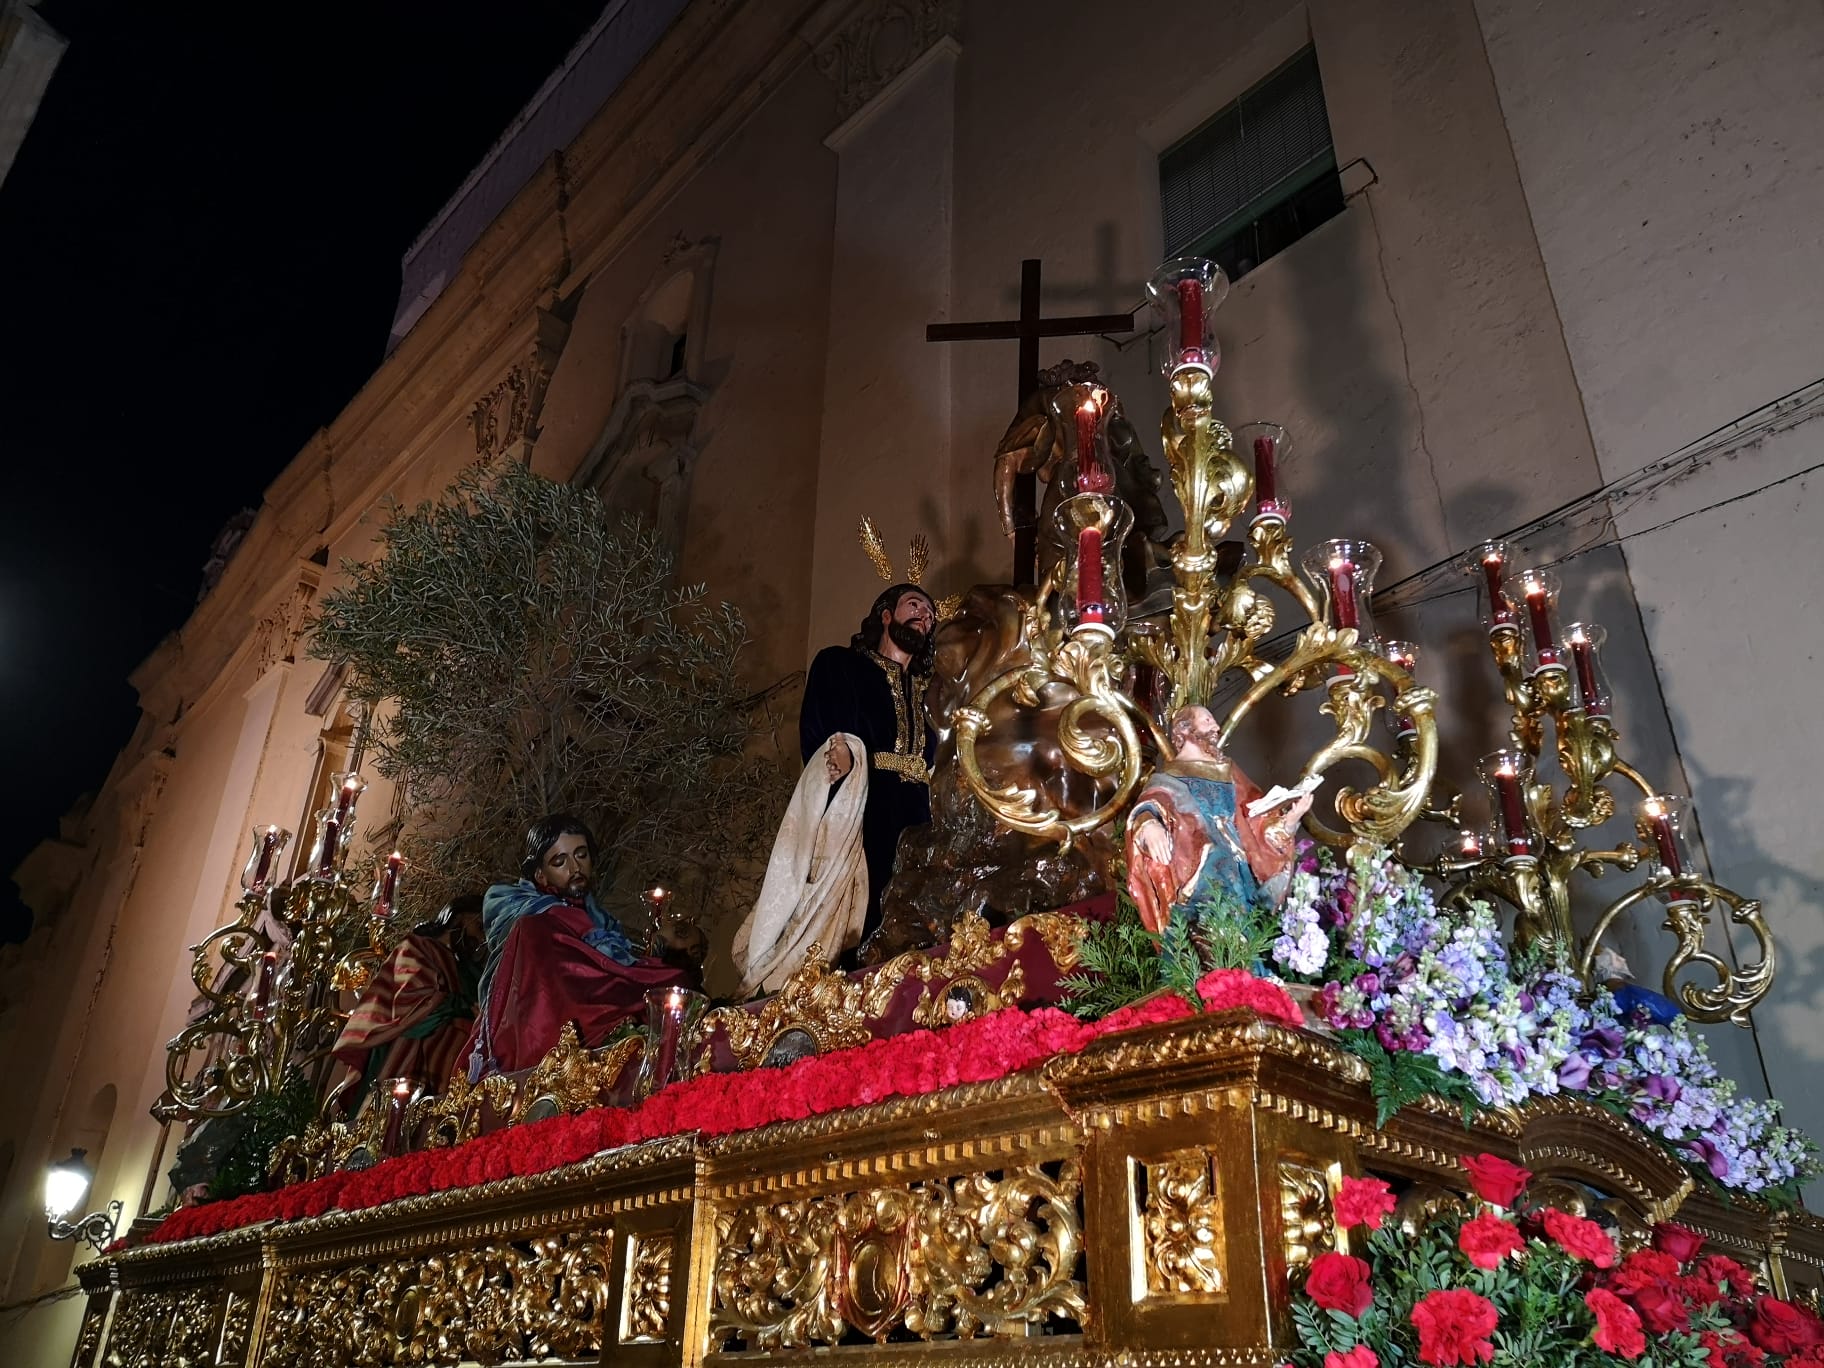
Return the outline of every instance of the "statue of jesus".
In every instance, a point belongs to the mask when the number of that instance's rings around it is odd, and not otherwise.
[[[1162,933],[1176,909],[1191,908],[1223,892],[1243,906],[1278,904],[1291,877],[1296,827],[1313,802],[1309,792],[1294,796],[1288,803],[1252,816],[1247,807],[1261,797],[1260,791],[1223,752],[1219,725],[1206,707],[1186,706],[1172,716],[1169,737],[1174,754],[1160,765],[1140,792],[1128,818],[1126,842],[1130,893],[1147,928]]]
[[[480,1009],[467,1054],[471,1082],[488,1073],[513,1072],[534,1067],[557,1043],[564,1023],[575,1022],[583,1045],[599,1046],[618,1026],[640,1013],[648,989],[686,983],[690,975],[658,959],[638,956],[621,926],[593,898],[595,845],[589,829],[576,817],[556,813],[538,820],[527,832],[519,882],[491,886],[484,897],[482,915],[488,955],[479,990]]]

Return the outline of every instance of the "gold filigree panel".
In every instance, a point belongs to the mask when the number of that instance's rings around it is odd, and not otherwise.
[[[109,1298],[105,1293],[89,1297],[72,1361],[72,1368],[93,1368],[106,1320]]]
[[[356,1266],[286,1270],[278,1276],[266,1323],[261,1368],[340,1368],[344,1365],[453,1364],[468,1360],[484,1363],[598,1356],[608,1295],[610,1232],[578,1230],[512,1243],[484,1243],[470,1248]]]
[[[224,1311],[218,1361],[225,1368],[240,1368],[245,1363],[249,1347],[255,1304],[253,1296],[241,1293],[229,1293]]]
[[[1208,1148],[1191,1147],[1150,1160],[1130,1159],[1130,1221],[1134,1299],[1161,1298],[1178,1300],[1223,1294],[1228,1284],[1224,1268],[1224,1222],[1214,1153]]]
[[[669,1338],[672,1286],[676,1238],[671,1232],[650,1232],[629,1235],[619,1335],[622,1343],[662,1342]]]
[[[880,1340],[899,1328],[925,1340],[1025,1334],[1048,1323],[1081,1323],[1087,1297],[1081,1277],[1081,1174],[1076,1160],[937,1180],[900,1188],[880,1188],[741,1207],[718,1212],[712,1282],[712,1347],[774,1350],[833,1345],[857,1336]]]
[[[1334,1223],[1332,1205],[1333,1193],[1340,1184],[1340,1170],[1333,1166],[1325,1167],[1312,1163],[1282,1158],[1277,1165],[1281,1216],[1282,1247],[1288,1270],[1310,1263],[1317,1253],[1338,1247],[1338,1233]]]
[[[177,1302],[176,1294],[154,1290],[138,1291],[129,1290],[120,1293],[103,1360],[104,1368],[164,1368],[166,1347]]]

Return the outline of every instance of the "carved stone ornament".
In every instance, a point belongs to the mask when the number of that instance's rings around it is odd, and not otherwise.
[[[956,31],[961,0],[889,0],[869,7],[824,42],[813,55],[817,70],[836,86],[838,119],[845,120],[868,103],[938,40]]]
[[[298,645],[303,635],[308,618],[308,612],[320,580],[320,568],[307,562],[291,591],[282,599],[268,607],[255,624],[253,651],[257,675],[263,676],[277,663],[296,663]]]
[[[490,460],[506,453],[517,441],[536,441],[540,431],[540,418],[547,389],[571,327],[568,319],[552,311],[540,309],[537,315],[537,334],[529,354],[473,405],[469,416],[478,461]]]

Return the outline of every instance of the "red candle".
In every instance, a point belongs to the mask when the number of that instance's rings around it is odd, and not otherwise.
[[[1192,276],[1178,281],[1180,315],[1179,364],[1201,363],[1204,359],[1204,324],[1203,287],[1201,282]]]
[[[351,775],[343,784],[338,794],[336,809],[336,819],[344,818],[351,808],[360,786],[358,779]]]
[[[1077,489],[1081,492],[1109,493],[1114,485],[1112,474],[1097,457],[1096,439],[1101,420],[1101,409],[1093,396],[1078,407],[1076,414],[1076,425],[1078,460]]]
[[[251,1008],[251,1015],[255,1021],[264,1021],[270,1018],[278,955],[276,950],[269,950],[262,955],[259,962]]]
[[[404,862],[402,854],[396,850],[388,856],[381,880],[380,892],[374,914],[383,918],[391,916],[399,873]]]
[[[1572,631],[1570,643],[1582,704],[1589,715],[1596,716],[1607,715],[1606,701],[1601,698],[1596,676],[1593,648],[1585,633],[1580,629]]]
[[[1271,437],[1257,436],[1253,443],[1257,502],[1263,507],[1277,503],[1275,460],[1275,442]]]
[[[1676,876],[1682,874],[1682,865],[1670,816],[1660,804],[1651,801],[1645,808],[1657,847],[1660,863],[1669,874]]]
[[[1528,579],[1525,588],[1527,607],[1533,635],[1538,666],[1543,667],[1560,664],[1560,654],[1552,632],[1549,616],[1549,598],[1546,586],[1542,581]]]
[[[267,881],[277,844],[277,826],[269,825],[262,837],[260,849],[253,882],[256,887],[263,886]]]
[[[1467,830],[1460,832],[1460,842],[1459,853],[1462,858],[1471,859],[1480,859],[1482,854],[1481,840],[1477,833]]]
[[[1101,623],[1106,621],[1106,612],[1102,555],[1102,535],[1098,527],[1084,527],[1079,534],[1077,587],[1077,600],[1079,616],[1082,621]]]
[[[323,874],[332,872],[340,841],[340,823],[338,814],[324,819],[322,830],[322,842],[316,873]]]
[[[388,1119],[382,1146],[383,1155],[392,1155],[398,1153],[406,1111],[412,1089],[412,1083],[406,1079],[395,1080],[391,1095]]]
[[[1491,551],[1483,557],[1482,564],[1491,606],[1491,626],[1502,626],[1513,625],[1513,611],[1502,590],[1504,559],[1499,552]]]
[[[1531,845],[1526,826],[1519,777],[1511,763],[1504,761],[1496,771],[1495,778],[1509,856],[1531,855]]]
[[[1330,559],[1329,566],[1336,625],[1339,629],[1359,627],[1354,578],[1354,564],[1341,556]]]

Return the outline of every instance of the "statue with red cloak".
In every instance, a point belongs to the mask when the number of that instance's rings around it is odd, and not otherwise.
[[[639,955],[621,926],[593,898],[594,841],[587,827],[576,817],[558,813],[542,818],[528,830],[520,881],[488,888],[481,913],[489,957],[481,979],[479,1012],[466,1051],[471,1082],[491,1073],[523,1071],[536,1065],[557,1043],[565,1022],[574,1022],[585,1047],[599,1046],[624,1023],[640,1015],[649,989],[689,983],[692,974],[658,959]]]
[[[1174,754],[1162,762],[1141,790],[1127,819],[1126,846],[1130,891],[1144,924],[1155,933],[1162,932],[1176,911],[1227,900],[1242,906],[1275,906],[1283,898],[1293,868],[1297,825],[1311,805],[1310,793],[1287,793],[1287,801],[1254,815],[1248,809],[1262,798],[1261,792],[1224,753],[1218,723],[1205,707],[1188,705],[1173,715],[1169,735]]]

